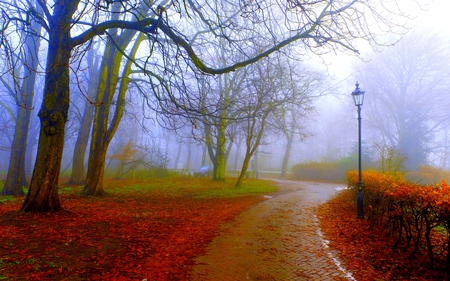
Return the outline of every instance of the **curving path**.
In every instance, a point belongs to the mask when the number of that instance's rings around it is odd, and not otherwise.
[[[281,189],[270,196],[266,196],[267,200],[252,207],[238,216],[236,219],[224,226],[221,235],[215,238],[209,246],[206,254],[198,258],[190,276],[191,281],[216,281],[263,280],[315,280],[319,281],[334,280],[356,280],[340,264],[333,253],[326,246],[327,242],[323,240],[316,215],[316,207],[333,196],[341,186],[330,184],[315,183],[281,180],[275,180]]]

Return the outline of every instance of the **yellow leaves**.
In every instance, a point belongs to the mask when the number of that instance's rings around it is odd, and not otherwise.
[[[122,162],[126,162],[132,159],[137,152],[137,150],[133,148],[133,141],[134,140],[130,139],[125,146],[119,149],[118,152],[118,153],[112,155],[110,158],[119,160]]]

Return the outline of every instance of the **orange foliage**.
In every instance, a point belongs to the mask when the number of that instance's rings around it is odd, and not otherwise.
[[[352,190],[344,190],[335,198],[319,207],[318,214],[322,231],[329,242],[330,249],[337,250],[338,258],[345,264],[345,268],[349,271],[356,280],[379,280],[389,281],[394,280],[399,281],[414,280],[419,281],[442,280],[448,280],[448,275],[438,266],[432,267],[429,263],[427,255],[418,255],[414,258],[411,258],[411,251],[406,251],[402,248],[392,248],[396,241],[396,237],[390,235],[380,226],[371,226],[372,222],[368,220],[357,218],[356,206]],[[431,238],[438,242],[439,235],[436,235]],[[366,211],[368,211],[368,206],[366,206]]]
[[[412,258],[422,255],[428,257],[428,261],[431,266],[450,273],[449,235],[450,231],[450,188],[444,180],[442,184],[428,185],[420,185],[407,182],[401,177],[384,174],[373,171],[367,171],[362,174],[363,188],[363,198],[367,220],[374,231],[382,230],[394,238],[393,247],[409,253]],[[347,176],[349,187],[357,186],[357,172],[349,172]]]
[[[134,140],[130,139],[125,146],[120,148],[117,153],[110,156],[110,158],[114,159],[118,159],[120,161],[125,163],[126,162],[132,159],[134,156],[138,151],[134,148],[133,147],[133,141]]]

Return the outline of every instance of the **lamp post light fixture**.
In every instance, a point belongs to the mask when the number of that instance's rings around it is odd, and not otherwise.
[[[363,206],[362,175],[362,171],[361,148],[361,107],[363,103],[364,99],[364,95],[365,91],[360,90],[358,82],[355,83],[356,89],[352,93],[352,95],[354,102],[357,107],[358,117],[358,179],[357,210],[357,218],[364,218],[363,210]]]

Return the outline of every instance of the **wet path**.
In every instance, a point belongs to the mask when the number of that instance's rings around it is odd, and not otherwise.
[[[326,243],[322,238],[317,218],[315,214],[317,206],[329,199],[337,190],[338,185],[276,180],[281,189],[274,196],[242,213],[233,221],[227,224],[223,229],[221,234],[209,246],[206,254],[196,260],[197,264],[191,273],[190,280],[195,281],[221,280],[225,281],[236,280],[322,280],[354,280],[339,263],[331,251],[327,250]]]

